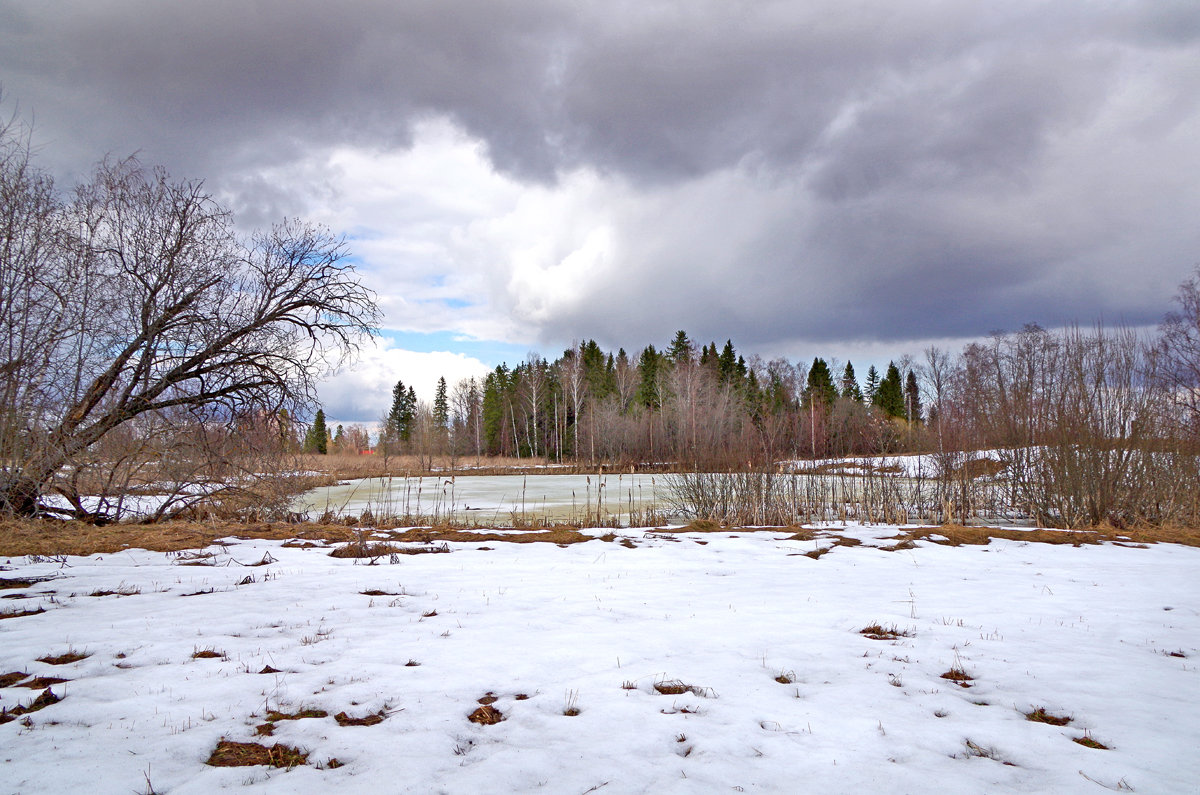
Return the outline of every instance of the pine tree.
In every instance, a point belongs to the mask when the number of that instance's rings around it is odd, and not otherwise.
[[[863,396],[857,383],[855,373],[852,364],[848,361],[844,370],[841,381],[841,397],[850,399],[860,403],[863,401]]]
[[[435,424],[438,429],[444,429],[448,427],[449,423],[449,406],[446,381],[444,377],[440,377],[437,384],[433,408],[433,416]]]
[[[339,424],[337,427],[333,437],[332,444],[337,452],[341,452],[346,442],[345,433],[343,425]]]
[[[328,433],[323,409],[318,409],[312,425],[307,432],[303,448],[306,453],[326,454],[328,449]]]
[[[905,400],[905,415],[910,423],[920,423],[922,418],[922,408],[917,380],[914,371],[910,370],[907,375],[904,392]]]

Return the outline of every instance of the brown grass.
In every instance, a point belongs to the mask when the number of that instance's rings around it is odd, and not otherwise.
[[[44,608],[39,607],[35,609],[19,609],[0,611],[0,619],[8,619],[40,614],[46,612]]]
[[[971,687],[970,682],[974,681],[974,677],[965,672],[962,668],[956,666],[951,668],[946,672],[941,675],[941,678],[949,680],[954,682],[960,686],[966,688]]]
[[[17,683],[29,677],[30,673],[20,672],[11,672],[4,674],[0,674],[0,688],[5,688],[14,686]]]
[[[467,717],[470,722],[482,725],[494,725],[504,720],[503,712],[489,705],[482,705],[475,710]]]
[[[218,651],[210,647],[194,651],[191,657],[194,659],[209,659],[222,658],[225,656],[223,652]]]
[[[923,540],[949,546],[970,545],[987,545],[993,538],[1049,544],[1069,544],[1076,547],[1086,544],[1099,544],[1105,542],[1130,544],[1172,543],[1190,546],[1200,546],[1200,529],[1177,527],[1155,527],[1120,529],[1104,526],[1089,529],[1069,530],[1036,528],[1029,530],[980,526],[976,527],[949,524],[938,527],[906,528],[893,538],[898,544],[884,549],[911,548],[912,541]],[[946,538],[931,538],[936,535]]]
[[[0,577],[0,590],[13,589],[23,589],[31,587],[36,584],[54,579],[54,576],[42,576],[44,577],[20,578],[6,578]]]
[[[265,718],[270,722],[275,722],[287,720],[297,720],[309,718],[323,718],[329,716],[326,711],[318,709],[301,709],[293,713],[288,713],[275,710],[269,710]]]
[[[1072,738],[1074,742],[1089,748],[1100,750],[1109,750],[1109,747],[1091,737],[1089,733],[1085,731],[1083,736],[1076,738]]]
[[[1046,711],[1044,707],[1038,707],[1033,710],[1025,714],[1026,720],[1057,726],[1063,726],[1069,724],[1072,720],[1072,716],[1057,716]]]
[[[666,680],[653,683],[654,690],[663,695],[680,695],[691,691],[691,687],[679,680]]]
[[[179,552],[204,549],[227,537],[286,541],[290,546],[311,547],[359,540],[361,532],[339,523],[204,522],[176,520],[154,524],[117,524],[98,526],[72,521],[0,518],[0,557],[110,554],[130,547],[162,552]],[[915,541],[924,540],[947,545],[985,545],[993,538],[1043,543],[1082,545],[1106,542],[1130,544],[1171,543],[1200,547],[1200,528],[1176,527],[1121,528],[1101,527],[1089,530],[1030,530],[946,525],[939,527],[906,528],[892,538],[896,543],[882,550],[911,549]],[[445,526],[390,531],[386,540],[396,543],[483,542],[576,544],[594,540],[617,541],[617,536],[608,535],[596,538],[567,525],[555,525],[513,533],[475,532]],[[836,528],[777,527],[761,528],[722,527],[719,523],[699,521],[680,528],[656,528],[656,533],[767,532],[790,532],[786,540],[810,541],[822,534],[843,546],[856,544],[856,540],[838,536]],[[0,578],[0,588],[25,588],[54,578]],[[180,559],[180,565],[206,565],[206,557],[192,556]],[[34,614],[40,611],[0,612],[0,619]],[[402,548],[398,554],[419,554]],[[933,534],[947,537],[933,540]]]
[[[64,654],[53,656],[48,655],[36,659],[37,661],[52,665],[62,665],[77,662],[90,657],[90,653],[78,652],[74,650],[70,650]]]
[[[33,555],[43,556],[109,554],[128,548],[138,548],[162,552],[175,552],[200,549],[211,545],[219,539],[232,536],[270,540],[315,539],[331,541],[350,541],[355,536],[350,528],[336,525],[264,523],[171,521],[154,524],[116,524],[97,526],[81,522],[34,519],[0,518],[0,556],[11,557]]]
[[[913,634],[906,630],[901,630],[894,624],[889,628],[885,628],[877,623],[860,629],[858,633],[870,639],[891,641],[903,637],[911,637]]]
[[[9,722],[20,716],[38,711],[63,700],[63,698],[54,694],[48,687],[28,705],[19,705],[12,710],[0,709],[0,724]]]
[[[616,536],[608,535],[598,538],[582,533],[576,527],[564,525],[554,525],[545,528],[523,532],[503,533],[473,532],[445,527],[433,528],[419,528],[402,531],[392,531],[387,534],[390,541],[427,543],[440,542],[486,542],[531,543],[552,543],[562,545],[580,543],[596,540],[615,540]]]
[[[256,743],[244,743],[228,741],[222,738],[205,764],[220,767],[234,767],[264,765],[279,768],[290,768],[306,764],[308,755],[293,747],[277,744],[269,748]]]
[[[352,718],[344,711],[333,716],[339,726],[372,726],[383,722],[386,716],[384,712],[374,713],[361,718]]]
[[[38,676],[15,686],[31,689],[42,689],[67,682],[72,680],[64,678],[49,676],[51,677],[42,676]]]

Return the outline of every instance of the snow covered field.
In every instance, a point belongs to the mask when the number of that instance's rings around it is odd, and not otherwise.
[[[871,548],[896,528],[852,526],[842,532],[865,542],[810,558],[815,541],[791,541],[777,531],[669,535],[641,530],[624,531],[636,547],[598,540],[562,547],[551,544],[452,543],[449,554],[401,555],[372,564],[268,541],[234,541],[205,559],[137,550],[61,561],[2,560],[3,597],[0,611],[44,611],[0,621],[0,672],[67,679],[49,690],[63,699],[0,725],[0,791],[16,793],[209,793],[223,789],[278,792],[774,792],[1196,792],[1200,771],[1200,549],[1185,547],[1060,546],[998,540],[985,547],[932,545],[892,552]],[[308,762],[296,768],[206,766],[221,739],[297,747]],[[0,708],[28,707],[46,688],[4,683]],[[489,693],[504,721],[486,726],[468,720]],[[1025,719],[1037,707],[1071,721],[1062,727]],[[895,639],[871,639],[859,631],[874,624],[897,632]],[[37,660],[70,652],[87,657],[60,665]],[[353,719],[383,717],[372,725],[341,725],[335,716]],[[303,710],[324,711],[325,717],[284,718]],[[973,678],[960,683],[942,676],[954,669]],[[1085,734],[1108,750],[1073,743]],[[273,716],[273,736],[256,733]]]

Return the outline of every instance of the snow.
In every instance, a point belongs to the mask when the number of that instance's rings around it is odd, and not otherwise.
[[[941,474],[941,465],[936,454],[901,454],[886,456],[860,456],[837,458],[784,460],[778,463],[779,467],[790,472],[801,473],[815,469],[832,474],[865,475],[874,472],[890,473],[912,480],[935,478]],[[982,459],[1004,462],[1011,453],[1001,449],[985,449],[971,451],[948,453],[949,459],[956,467],[968,462]]]
[[[146,792],[209,793],[225,789],[260,792],[603,792],[1001,792],[1194,791],[1200,772],[1200,594],[1195,581],[1200,549],[1176,546],[1055,545],[997,540],[985,547],[919,543],[915,549],[890,552],[877,548],[897,528],[852,526],[844,530],[864,545],[836,547],[816,560],[803,554],[826,542],[790,541],[778,530],[699,534],[624,531],[637,548],[599,540],[578,544],[450,543],[451,554],[402,555],[373,565],[258,539],[209,548],[216,566],[184,566],[189,557],[143,551],[52,560],[10,559],[0,578],[53,577],[26,588],[0,590],[0,610],[46,608],[44,613],[0,620],[0,674],[15,671],[71,679],[51,689],[64,700],[0,727],[0,788],[12,793]],[[204,763],[220,739],[296,745],[309,753],[309,765],[293,769],[209,767]],[[305,708],[361,717],[384,709],[387,719],[375,726],[339,726],[332,717],[279,721],[272,738],[254,736],[267,711]],[[506,720],[486,727],[466,720],[489,691]],[[1073,719],[1061,728],[1024,719],[1035,706]],[[40,690],[0,689],[0,707],[30,703]],[[875,623],[908,634],[893,641],[867,639],[858,631]],[[59,667],[35,661],[72,649],[90,656]],[[653,684],[676,679],[696,688],[682,695],[659,695]],[[968,689],[940,677],[955,666],[975,677]],[[1111,750],[1088,749],[1071,741],[1085,732]],[[574,697],[581,714],[561,714]],[[225,656],[193,659],[204,648]],[[100,588],[130,595],[90,596]],[[331,757],[345,766],[320,770]]]

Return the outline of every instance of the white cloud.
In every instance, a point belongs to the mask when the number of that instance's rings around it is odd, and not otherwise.
[[[387,339],[380,339],[377,345],[365,347],[355,365],[324,381],[318,391],[330,423],[374,423],[390,408],[393,388],[398,379],[415,389],[419,400],[432,402],[438,379],[444,376],[450,389],[461,379],[484,376],[492,368],[475,358],[447,351],[417,352],[395,347]]]

